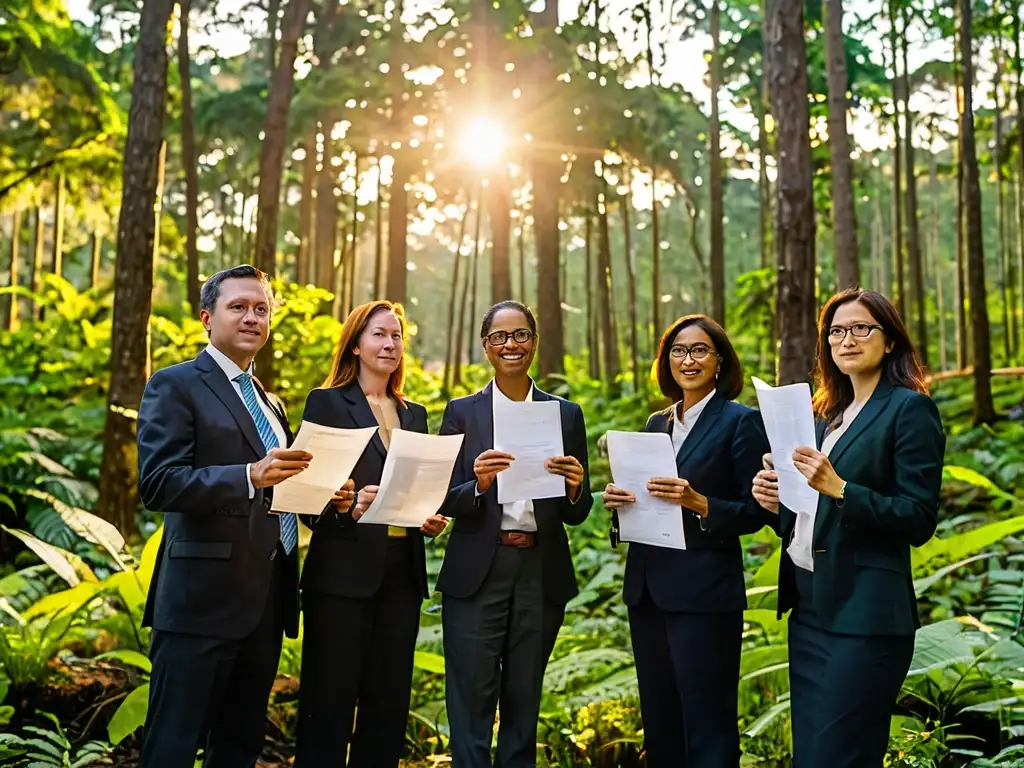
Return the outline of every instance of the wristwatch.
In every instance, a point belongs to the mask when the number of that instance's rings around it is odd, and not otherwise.
[[[848,483],[849,482],[844,480],[842,484],[839,492],[839,496],[836,500],[836,505],[839,507],[843,506],[845,499],[845,494]]]

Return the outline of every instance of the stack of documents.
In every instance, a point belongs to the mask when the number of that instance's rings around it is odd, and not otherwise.
[[[565,477],[547,472],[545,465],[546,459],[564,455],[561,426],[560,407],[558,401],[528,402],[504,402],[497,399],[494,410],[494,449],[511,455],[515,458],[510,467],[497,475],[498,501],[502,504],[525,500],[563,497],[565,493]]]
[[[610,431],[607,435],[607,445],[614,486],[635,495],[637,501],[618,510],[620,540],[682,550],[686,549],[681,506],[652,495],[647,491],[647,482],[653,477],[677,477],[678,473],[671,438],[667,433],[628,432]]]

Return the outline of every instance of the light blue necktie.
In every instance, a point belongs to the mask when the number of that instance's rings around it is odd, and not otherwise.
[[[272,448],[279,447],[279,441],[269,421],[258,402],[258,397],[250,374],[244,372],[235,377],[234,381],[239,384],[244,402],[255,423],[261,440],[268,454]],[[296,546],[298,535],[297,523],[295,515],[291,513],[279,513],[280,539],[285,553],[290,554]]]

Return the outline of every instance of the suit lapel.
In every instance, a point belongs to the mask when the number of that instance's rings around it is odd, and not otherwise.
[[[823,444],[826,428],[827,430],[827,423],[822,419],[820,419],[815,422],[816,447],[819,451]]]
[[[712,427],[717,420],[726,400],[716,393],[704,408],[692,429],[686,438],[676,457],[676,464],[681,476],[683,476],[682,469],[686,462],[696,449],[709,433]],[[673,419],[675,409],[673,407]]]
[[[412,409],[406,404],[398,404],[398,415],[401,429],[406,430],[411,430],[413,426],[414,416]]]
[[[342,390],[344,396],[349,405],[353,419],[358,427],[380,427],[368,402],[357,381],[353,381]],[[383,458],[387,452],[378,429],[371,440],[371,444]]]
[[[481,447],[480,453],[493,448],[494,442],[493,413],[493,394],[492,389],[494,385],[492,381],[482,390],[477,393],[473,402],[473,412],[478,431],[478,437]]]
[[[266,456],[266,450],[260,437],[253,418],[224,372],[208,353],[204,350],[196,359],[196,366],[200,371],[201,378],[233,416],[246,439],[259,457]]]

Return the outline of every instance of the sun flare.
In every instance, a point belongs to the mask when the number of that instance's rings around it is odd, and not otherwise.
[[[481,168],[494,167],[503,159],[508,143],[507,137],[502,126],[494,119],[484,116],[477,116],[465,123],[459,131],[455,146],[457,155],[464,161]]]

